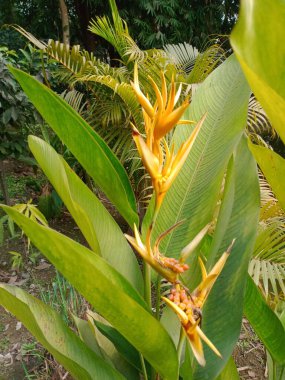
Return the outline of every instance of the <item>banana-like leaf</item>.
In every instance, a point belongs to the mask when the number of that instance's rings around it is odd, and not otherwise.
[[[160,323],[146,309],[144,301],[130,284],[102,258],[78,243],[51,229],[40,225],[32,221],[8,206],[2,206],[6,213],[12,217],[34,244],[94,307],[97,311],[133,345],[165,379],[176,380],[178,371],[178,363],[176,349],[170,337]]]
[[[202,368],[195,364],[194,379],[201,380],[206,378],[213,379],[217,376],[229,359],[239,336],[243,309],[243,298],[248,266],[254,245],[257,229],[259,213],[259,185],[256,164],[247,146],[247,139],[243,136],[228,167],[224,193],[210,251],[207,256],[207,269],[211,268],[232,241],[236,239],[230,255],[222,272],[215,284],[203,309],[203,323],[202,328],[204,332],[215,345],[223,356],[223,360],[217,357],[209,348],[205,347],[206,366]]]
[[[249,144],[250,149],[254,156],[260,168],[270,185],[273,191],[279,202],[285,211],[285,182],[281,180],[285,178],[285,159],[278,155],[278,154],[267,148],[263,147],[257,145]]]
[[[250,91],[237,61],[233,55],[214,71],[197,90],[186,118],[198,120],[207,112],[207,117],[188,157],[179,175],[166,196],[157,220],[156,229],[157,234],[180,220],[187,219],[182,225],[170,234],[161,245],[161,251],[177,257],[182,249],[212,218],[220,192],[223,177],[232,153],[240,139],[246,124],[248,102]],[[241,323],[244,282],[250,253],[255,235],[258,218],[258,185],[256,167],[243,140],[235,155],[232,171],[232,179],[228,178],[228,190],[227,201],[229,208],[225,207],[220,223],[220,232],[215,238],[215,242],[209,257],[209,266],[213,264],[235,237],[237,240],[232,255],[217,282],[205,306],[202,329],[222,353],[224,357],[223,361],[210,352],[205,348],[207,364],[205,368],[194,369],[194,379],[214,379],[226,363],[238,338]],[[197,279],[197,265],[194,265],[197,252],[191,258],[189,274],[186,279],[188,287],[193,288]],[[176,146],[186,139],[192,129],[186,126],[178,126],[173,137]],[[248,171],[243,170],[246,165]],[[236,299],[235,294],[241,299]]]
[[[277,0],[273,1],[269,0],[242,0],[238,22],[231,35],[231,43],[252,89],[255,95],[265,110],[273,126],[277,131],[285,143],[285,76],[284,71],[285,49],[284,39],[285,29],[285,7],[284,0]]]
[[[168,235],[161,244],[161,251],[169,255],[178,257],[182,248],[184,248],[205,225],[211,221],[217,201],[219,197],[222,180],[230,157],[242,134],[246,123],[247,109],[250,90],[235,56],[231,56],[210,75],[197,89],[190,107],[182,118],[199,121],[203,115],[207,115],[202,127],[196,139],[189,156],[171,188],[166,195],[157,219],[154,234],[158,235],[167,229],[178,221],[185,220],[183,224]],[[189,136],[194,127],[183,125],[176,128],[173,138],[176,147],[180,146]]]
[[[248,276],[247,280],[244,305],[244,312],[251,325],[260,339],[263,343],[273,359],[280,364],[285,364],[285,330],[281,322],[276,314],[270,308],[266,303],[260,292],[254,283],[250,276]]]
[[[69,105],[59,96],[43,85],[34,78],[20,70],[10,67],[10,70],[34,105],[46,121],[70,150],[89,174],[114,204],[130,226],[137,222],[138,218],[136,211],[135,197],[125,170],[111,150],[99,136]]]
[[[29,146],[35,158],[73,217],[93,251],[99,254],[104,258],[118,271],[129,280],[138,291],[142,293],[143,283],[140,269],[137,261],[132,251],[120,229],[109,213],[102,204],[92,192],[71,169],[61,156],[57,154],[51,146],[42,140],[34,136],[29,136]]]
[[[123,379],[124,377],[86,346],[65,324],[53,309],[37,299],[17,287],[1,284],[0,287],[0,304],[21,320],[26,327],[36,338],[70,373],[74,378],[80,380],[84,379],[88,380],[97,379]]]

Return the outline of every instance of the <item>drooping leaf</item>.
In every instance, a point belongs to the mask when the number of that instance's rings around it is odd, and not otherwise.
[[[149,362],[166,379],[175,380],[178,372],[178,363],[176,351],[173,342],[161,324],[147,310],[144,302],[132,286],[102,258],[78,243],[51,229],[40,225],[30,220],[12,208],[6,206],[2,206],[6,213],[10,215],[36,246],[75,287],[113,327],[117,329]]]
[[[23,323],[43,346],[67,369],[74,378],[80,380],[84,379],[88,380],[97,379],[124,379],[122,375],[105,362],[84,344],[65,324],[53,309],[17,287],[8,285],[0,284],[0,304],[22,321]]]
[[[78,160],[88,173],[114,204],[131,227],[137,220],[135,198],[127,175],[123,167],[111,150],[93,129],[59,96],[54,93],[31,76],[17,69],[10,67],[12,73],[19,82],[23,89],[42,116]]]
[[[266,303],[260,292],[254,283],[250,276],[248,276],[244,301],[244,312],[251,325],[260,339],[263,343],[273,359],[280,364],[285,364],[285,329],[278,317],[270,308]]]
[[[255,95],[265,110],[273,126],[277,131],[281,138],[285,143],[285,74],[284,70],[285,50],[284,40],[285,28],[285,6],[283,0],[262,0],[258,1],[252,0],[242,0],[240,10],[239,18],[231,36],[231,43],[252,89]]]
[[[29,146],[38,163],[61,198],[82,232],[90,246],[93,250],[104,258],[115,268],[131,282],[133,286],[142,293],[143,285],[141,273],[138,263],[132,251],[119,227],[109,213],[102,204],[92,192],[71,169],[61,156],[57,154],[51,146],[42,140],[34,136],[29,136]]]

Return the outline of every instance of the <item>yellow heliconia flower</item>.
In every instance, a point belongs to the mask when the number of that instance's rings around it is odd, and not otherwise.
[[[181,323],[189,342],[195,357],[201,366],[205,366],[205,360],[202,343],[203,340],[217,355],[221,357],[220,353],[210,340],[204,334],[200,327],[202,320],[202,308],[217,278],[221,272],[229,256],[234,241],[227,250],[221,257],[212,269],[208,275],[202,260],[199,258],[202,275],[202,281],[195,290],[191,293],[187,290],[182,285],[178,284],[172,289],[169,298],[162,297],[166,304],[170,306],[180,319]]]
[[[180,121],[180,119],[189,105],[189,101],[187,98],[178,108],[174,109],[180,97],[182,85],[180,85],[176,93],[176,88],[173,77],[172,77],[170,93],[168,98],[167,87],[165,77],[163,73],[161,73],[162,90],[160,91],[157,85],[150,76],[149,79],[156,95],[156,101],[153,106],[146,95],[144,95],[139,86],[138,71],[137,64],[134,65],[134,80],[131,84],[135,92],[137,98],[145,113],[144,118],[146,122],[147,115],[149,119],[147,123],[151,125],[152,132],[154,140],[160,140],[174,127],[178,124],[194,123],[190,120]]]
[[[187,141],[181,145],[176,154],[174,152],[174,145],[170,149],[164,139],[164,152],[160,147],[156,149],[156,152],[153,152],[141,135],[137,129],[133,126],[133,138],[135,142],[143,163],[151,177],[153,186],[156,194],[156,208],[159,208],[166,193],[169,188],[178,174],[188,156],[200,129],[205,119],[206,115],[205,114],[197,124]]]
[[[129,242],[133,247],[150,266],[163,277],[173,284],[178,280],[178,275],[189,269],[189,267],[187,264],[181,263],[177,260],[173,258],[166,257],[159,252],[159,245],[161,241],[168,233],[182,223],[177,223],[165,232],[158,237],[152,249],[150,243],[150,234],[151,230],[149,228],[146,240],[146,244],[143,243],[136,225],[134,225],[134,238],[126,233],[125,236]]]
[[[178,280],[178,276],[188,270],[189,268],[188,264],[185,264],[185,251],[187,255],[192,252],[199,244],[205,235],[209,227],[209,224],[201,230],[194,238],[191,243],[186,246],[181,252],[181,255],[179,260],[169,257],[164,256],[159,250],[159,246],[162,240],[172,231],[183,223],[181,220],[159,235],[153,245],[151,247],[151,242],[150,238],[152,230],[152,224],[147,232],[145,245],[142,241],[136,225],[134,225],[134,237],[127,234],[125,236],[129,242],[147,263],[151,265],[154,269],[171,283],[176,283]]]

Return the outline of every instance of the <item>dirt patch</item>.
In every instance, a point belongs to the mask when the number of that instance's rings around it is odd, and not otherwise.
[[[239,341],[236,346],[233,354],[235,362],[236,363],[241,380],[266,380],[266,355],[265,350],[262,344],[254,332],[249,323],[246,319],[243,319],[241,332]]]

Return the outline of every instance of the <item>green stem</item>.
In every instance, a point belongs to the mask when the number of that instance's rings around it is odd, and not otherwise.
[[[271,380],[276,380],[276,363],[274,359],[272,359],[273,369],[273,379]]]
[[[142,370],[143,376],[145,380],[149,380],[148,379],[145,363],[144,358],[142,354],[140,352],[140,358]]]
[[[285,367],[285,366],[282,366],[282,368],[280,372],[280,375],[279,380],[282,380],[283,375]]]
[[[178,341],[177,351],[178,359],[180,363],[182,351],[186,336],[184,330],[182,326],[181,327],[180,332],[179,343]]]
[[[160,315],[160,306],[161,284],[161,276],[159,275],[157,276],[156,293],[156,319],[158,319],[159,321]]]
[[[151,269],[150,265],[145,262],[144,263],[144,293],[145,297],[144,297],[146,302],[150,308],[150,309],[152,308],[151,295]]]

